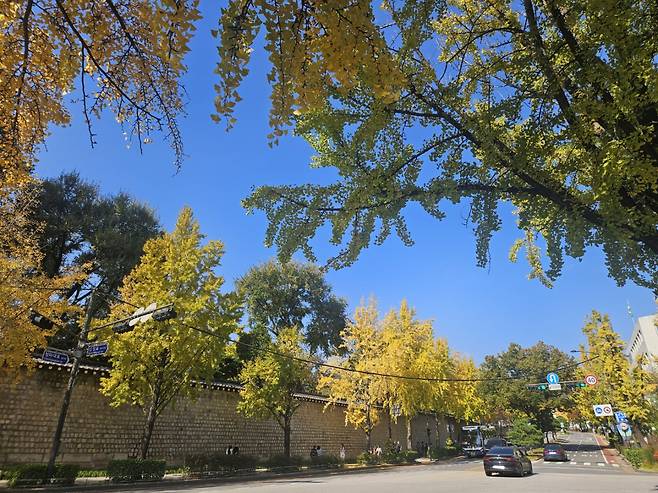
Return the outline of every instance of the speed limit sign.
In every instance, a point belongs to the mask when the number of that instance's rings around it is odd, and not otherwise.
[[[596,376],[591,374],[585,377],[585,383],[591,386],[596,385],[598,381]]]

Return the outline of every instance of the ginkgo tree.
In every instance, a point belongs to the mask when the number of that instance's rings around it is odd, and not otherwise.
[[[385,345],[382,341],[378,310],[374,300],[370,300],[367,305],[357,307],[354,314],[354,320],[349,322],[341,334],[342,342],[341,347],[346,353],[335,366],[346,368],[352,371],[333,368],[323,368],[318,382],[318,390],[328,393],[329,399],[327,406],[338,403],[346,405],[345,416],[345,424],[364,431],[366,439],[366,450],[372,450],[372,431],[379,422],[382,414],[382,404],[386,398],[386,388],[383,384],[383,378],[369,373],[381,372]]]
[[[111,367],[110,375],[101,380],[101,392],[108,396],[112,405],[131,404],[143,409],[145,420],[139,448],[142,459],[147,457],[153,431],[157,418],[176,397],[195,397],[202,382],[211,382],[214,372],[223,358],[229,335],[240,330],[241,307],[236,294],[222,292],[224,280],[216,271],[224,252],[223,244],[217,240],[204,242],[204,238],[190,208],[186,207],[180,212],[174,231],[147,241],[141,261],[126,278],[120,292],[120,300],[111,308],[110,319],[121,319],[133,312],[135,306],[145,306],[155,302],[160,306],[173,304],[176,314],[175,318],[164,322],[153,320],[137,324],[132,331],[120,334],[113,333],[99,334],[108,338]]]
[[[19,369],[33,369],[35,350],[46,347],[48,337],[58,328],[55,324],[50,327],[38,327],[30,322],[30,313],[36,312],[50,321],[57,321],[63,313],[69,311],[69,317],[75,316],[68,306],[65,293],[73,284],[81,279],[80,274],[72,270],[64,270],[56,276],[49,277],[41,269],[43,255],[39,248],[39,225],[30,220],[31,211],[36,205],[33,185],[28,181],[17,187],[0,186],[0,372],[13,377],[19,376]]]
[[[283,431],[283,453],[286,458],[290,458],[291,448],[292,418],[302,402],[295,397],[295,393],[309,391],[313,383],[313,376],[308,363],[300,360],[308,360],[311,356],[303,350],[303,337],[298,327],[282,328],[274,340],[264,346],[258,356],[246,363],[239,376],[243,386],[240,392],[241,399],[237,406],[238,411],[248,416],[260,418],[273,418]]]
[[[380,368],[384,373],[403,376],[409,378],[380,378],[380,394],[384,396],[383,402],[391,415],[399,414],[404,417],[407,427],[407,448],[413,448],[412,430],[411,423],[413,417],[420,412],[432,409],[434,390],[434,386],[441,383],[420,379],[448,377],[450,364],[447,352],[443,352],[443,343],[435,344],[431,322],[416,319],[414,310],[410,308],[407,302],[403,300],[398,311],[394,310],[389,311],[381,322],[381,338],[384,349],[380,357]]]
[[[649,415],[651,406],[646,398],[656,388],[651,375],[642,367],[644,360],[629,362],[624,353],[625,344],[619,335],[613,328],[608,316],[593,310],[583,327],[583,332],[587,339],[587,343],[581,346],[581,364],[576,373],[581,379],[590,374],[596,376],[598,383],[594,385],[589,385],[575,393],[574,400],[580,415],[588,420],[601,423],[605,422],[609,418],[598,418],[594,416],[593,406],[599,404],[611,404],[615,411],[623,411],[633,423],[639,424],[646,420]]]
[[[244,203],[249,211],[263,210],[269,222],[265,243],[276,245],[283,260],[300,250],[313,261],[312,241],[317,231],[330,226],[337,255],[327,260],[334,267],[350,266],[373,241],[378,245],[395,232],[407,246],[414,240],[405,219],[412,202],[440,221],[445,217],[447,203],[466,203],[476,239],[476,263],[484,267],[490,260],[489,242],[511,210],[522,233],[510,250],[514,260],[523,247],[533,276],[549,286],[561,273],[565,256],[581,258],[590,245],[603,249],[609,274],[620,284],[630,280],[658,291],[658,83],[656,22],[658,8],[653,1],[624,2],[613,7],[604,1],[554,0],[491,1],[487,0],[329,1],[231,1],[222,14],[217,112],[232,124],[239,86],[244,79],[258,30],[266,30],[264,47],[270,58],[272,139],[290,130],[306,139],[316,149],[310,165],[335,169],[335,183],[259,186]]]

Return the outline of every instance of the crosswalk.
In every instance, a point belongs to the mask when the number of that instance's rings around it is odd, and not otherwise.
[[[542,465],[558,466],[562,465],[581,466],[587,466],[610,467],[620,467],[620,465],[615,463],[606,464],[605,462],[579,462],[575,461],[563,462],[543,462],[542,460]]]

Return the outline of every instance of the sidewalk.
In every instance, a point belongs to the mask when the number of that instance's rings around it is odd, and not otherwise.
[[[162,481],[154,481],[111,483],[107,477],[85,478],[77,478],[74,486],[46,486],[24,487],[9,489],[6,481],[0,481],[0,488],[9,491],[38,492],[49,491],[63,492],[82,491],[111,491],[115,490],[128,491],[132,489],[159,489],[193,484],[199,486],[239,482],[247,482],[281,478],[300,478],[314,476],[338,475],[367,472],[372,473],[397,467],[422,465],[418,462],[414,464],[391,464],[365,465],[349,464],[345,466],[336,468],[326,467],[317,467],[299,471],[281,472],[265,470],[227,476],[222,476],[210,478],[186,478],[180,474],[167,474]]]
[[[604,437],[593,432],[596,441],[600,448],[606,464],[617,465],[626,472],[635,472],[635,470],[619,452],[616,448],[610,446],[608,440]]]

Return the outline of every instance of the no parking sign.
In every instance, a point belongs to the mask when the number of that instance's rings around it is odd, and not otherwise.
[[[594,413],[596,417],[598,417],[613,416],[613,412],[612,407],[610,404],[598,404],[593,406]]]

